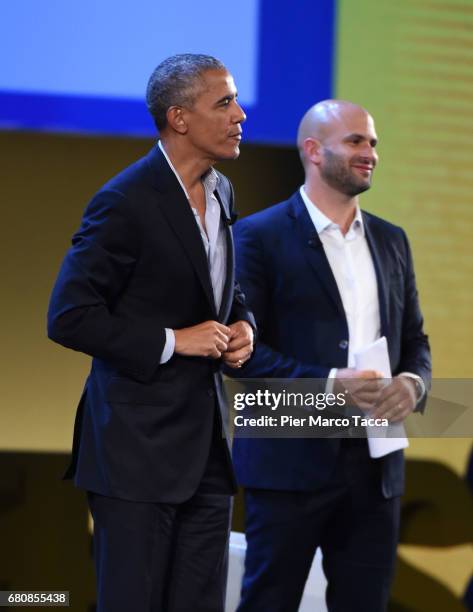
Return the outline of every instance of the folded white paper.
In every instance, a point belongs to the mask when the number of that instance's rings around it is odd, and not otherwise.
[[[370,456],[373,458],[381,457],[398,450],[406,448],[409,444],[406,435],[403,423],[397,423],[386,426],[370,426],[366,428]],[[384,336],[360,350],[354,353],[355,367],[358,370],[375,370],[381,373],[384,379],[392,379],[386,336]]]

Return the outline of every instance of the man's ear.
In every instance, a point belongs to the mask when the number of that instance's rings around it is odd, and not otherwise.
[[[171,106],[167,111],[166,115],[167,119],[167,123],[172,129],[181,134],[186,134],[188,129],[184,114],[184,108],[177,106]]]
[[[322,146],[320,141],[316,139],[312,138],[306,138],[303,143],[304,157],[315,165],[319,165],[321,161],[322,153]]]

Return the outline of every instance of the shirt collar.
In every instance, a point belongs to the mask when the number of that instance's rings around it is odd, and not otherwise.
[[[338,228],[338,225],[328,218],[311,200],[306,193],[303,184],[300,188],[300,194],[305,205],[316,230],[319,235],[326,230],[330,228]],[[364,234],[364,226],[361,211],[358,205],[357,205],[354,218],[352,222],[349,230],[360,231],[363,236]]]
[[[212,166],[201,178],[202,182],[206,191],[211,194],[215,191],[219,178],[217,173]],[[190,199],[187,191],[183,183],[179,174],[173,165],[162,144],[161,140],[158,140],[158,145],[165,158],[176,177],[188,200]]]

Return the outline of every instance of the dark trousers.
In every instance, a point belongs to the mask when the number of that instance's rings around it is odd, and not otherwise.
[[[180,504],[134,502],[111,498],[89,492],[88,496],[90,509],[94,520],[94,551],[97,580],[97,612],[223,612],[224,606],[228,559],[228,542],[230,527],[232,487],[228,461],[224,451],[224,440],[216,433],[213,440],[205,473],[197,491],[189,500]]]
[[[302,492],[250,489],[245,490],[247,551],[239,612],[297,612],[316,549],[320,546],[323,554],[323,568],[328,581],[326,599],[329,612],[382,612],[386,609],[394,570],[399,527],[400,498],[385,499],[382,494],[380,461],[369,458],[366,441],[343,441],[335,472],[329,484],[316,492]]]

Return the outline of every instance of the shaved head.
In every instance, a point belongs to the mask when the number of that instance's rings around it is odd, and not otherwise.
[[[303,164],[305,165],[304,146],[304,141],[308,138],[317,139],[322,145],[333,131],[335,127],[345,123],[355,115],[363,114],[369,117],[369,113],[363,107],[348,101],[332,99],[328,99],[320,102],[311,107],[304,115],[299,125],[297,139],[297,144]]]

